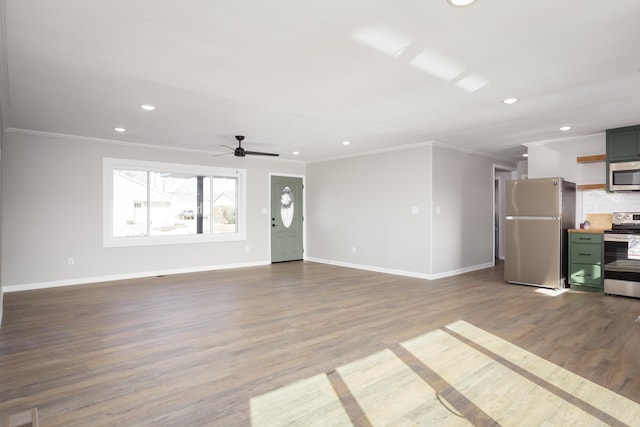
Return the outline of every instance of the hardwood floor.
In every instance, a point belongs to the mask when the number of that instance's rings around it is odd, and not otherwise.
[[[463,370],[467,359],[481,360],[487,370],[541,385],[540,393],[551,393],[565,405],[580,408],[603,423],[617,425],[633,424],[617,413],[614,401],[636,410],[640,401],[640,309],[639,299],[572,292],[548,296],[531,287],[505,284],[501,266],[448,278],[430,281],[319,264],[305,261],[260,267],[159,277],[5,294],[4,322],[0,332],[0,415],[4,416],[36,407],[41,426],[107,426],[120,425],[189,426],[208,425],[242,426],[271,424],[258,408],[276,404],[264,398],[308,380],[313,388],[329,390],[323,397],[336,420],[347,418],[356,425],[379,425],[384,416],[371,413],[375,406],[360,367],[394,375],[428,394],[431,390],[464,416],[451,425],[489,425],[499,422],[491,407],[461,385],[477,374],[453,375]],[[382,401],[391,407],[407,400],[387,395]],[[503,380],[481,391],[495,393],[505,384]],[[528,405],[546,405],[532,394]],[[563,389],[564,382],[580,381],[573,389]],[[461,354],[461,359],[448,358],[449,351]],[[547,378],[542,368],[557,369]],[[442,355],[429,353],[442,345]],[[598,395],[593,400],[581,388]]]

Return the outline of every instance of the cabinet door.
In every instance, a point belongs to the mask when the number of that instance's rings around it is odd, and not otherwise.
[[[571,264],[569,268],[569,282],[573,285],[585,285],[595,287],[602,287],[603,276],[601,267],[596,265],[580,264]]]
[[[634,127],[623,130],[612,130],[607,132],[607,158],[608,162],[640,160],[640,127]]]

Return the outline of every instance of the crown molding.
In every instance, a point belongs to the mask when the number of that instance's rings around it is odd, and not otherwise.
[[[194,149],[172,146],[168,146],[152,144],[146,144],[142,143],[101,138],[81,136],[70,134],[65,134],[31,130],[16,128],[9,128],[4,131],[9,133],[34,136],[70,140],[85,143],[93,143],[117,145],[136,148],[151,149],[182,152],[197,154],[203,154],[211,156],[220,155],[221,153],[217,151],[211,151]],[[305,162],[297,160],[269,157],[269,159],[282,162],[287,162],[300,164],[304,164]],[[252,157],[253,159],[263,158],[259,156]]]
[[[479,156],[495,160],[499,160],[513,163],[513,161],[503,157],[493,155],[476,150],[464,147],[460,147],[432,140],[432,141],[423,142],[411,144],[407,144],[379,149],[366,151],[316,160],[306,162],[307,164],[311,164],[357,157],[361,157],[385,153],[425,147],[435,147],[444,148],[450,150]]]
[[[506,161],[513,164],[513,160],[499,156],[469,148],[463,147],[459,147],[444,143],[436,142],[435,141],[431,144],[434,146],[464,153],[478,156],[483,157],[494,160],[499,160]]]
[[[606,136],[606,132],[601,132],[599,133],[590,134],[579,136],[574,136],[562,138],[558,138],[531,142],[521,144],[527,147],[540,146],[558,143],[569,142],[580,140],[600,138]]]
[[[412,149],[431,146],[433,142],[432,141],[428,142],[401,145],[397,146],[365,151],[361,152],[329,157],[321,159],[308,161],[305,163],[310,164],[319,163],[357,157],[362,157],[384,153],[407,150]]]

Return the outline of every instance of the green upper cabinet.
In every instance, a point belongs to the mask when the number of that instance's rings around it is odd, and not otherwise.
[[[634,161],[640,161],[640,125],[626,127],[606,130],[606,189],[610,192],[610,182],[611,178],[610,173],[610,164],[614,163]]]
[[[607,162],[634,161],[640,160],[640,125],[607,130],[606,132],[607,156]]]

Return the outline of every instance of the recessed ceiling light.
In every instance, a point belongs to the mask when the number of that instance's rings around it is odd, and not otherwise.
[[[292,154],[297,156],[298,155],[301,153],[298,151],[293,151]]]
[[[121,133],[126,131],[126,129],[122,127],[114,127],[113,130],[117,132],[120,132]]]
[[[351,142],[349,141],[343,141],[342,144],[343,145],[347,146],[351,144]]]
[[[465,6],[470,4],[474,2],[476,0],[448,0],[449,3],[455,6]]]
[[[562,131],[568,131],[573,127],[566,125],[568,126],[563,126],[559,128]]]
[[[140,109],[141,108],[148,111],[152,111],[156,109],[156,107],[152,105],[147,104],[144,104],[140,105]]]
[[[507,98],[502,101],[502,102],[509,105],[513,104],[519,101],[519,99],[517,98]]]

